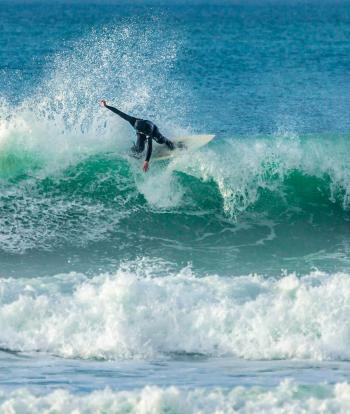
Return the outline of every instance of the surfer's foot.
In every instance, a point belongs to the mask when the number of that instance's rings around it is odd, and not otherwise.
[[[135,158],[138,159],[142,158],[143,152],[138,149],[136,145],[133,145],[131,148],[131,153],[130,155]]]
[[[143,154],[138,153],[134,152],[132,152],[131,151],[130,156],[136,159],[141,159]]]
[[[165,143],[167,147],[171,150],[174,150],[175,148],[175,147],[174,143],[169,140],[168,139]]]
[[[176,144],[176,148],[181,149],[185,149],[186,147],[184,143],[182,142],[177,142]]]

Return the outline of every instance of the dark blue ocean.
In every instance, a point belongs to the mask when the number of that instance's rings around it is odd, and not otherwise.
[[[62,1],[0,0],[0,413],[218,413],[350,413],[350,3],[346,1],[256,1],[190,2]],[[133,116],[153,120],[165,136],[171,138],[199,134],[215,134],[214,140],[196,152],[185,151],[167,161],[151,161],[149,173],[143,174],[142,161],[129,156],[135,134],[129,124],[99,105],[100,98]]]

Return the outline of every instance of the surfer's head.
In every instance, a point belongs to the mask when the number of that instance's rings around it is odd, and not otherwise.
[[[154,126],[152,122],[145,120],[137,120],[134,126],[137,131],[138,132],[139,132],[146,135],[151,135],[153,131]]]

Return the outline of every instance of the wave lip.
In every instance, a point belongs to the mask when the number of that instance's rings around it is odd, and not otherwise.
[[[59,275],[55,277],[31,279],[0,279],[0,323],[3,328],[0,333],[0,346],[10,350],[46,352],[64,357],[103,359],[148,359],[156,357],[169,357],[173,354],[186,353],[213,356],[229,355],[245,359],[287,359],[348,360],[350,356],[348,345],[350,334],[350,277],[344,273],[329,274],[315,272],[301,278],[291,274],[278,279],[264,279],[258,276],[226,277],[210,276],[198,277],[188,268],[175,272],[158,261],[148,261],[123,264],[115,274],[103,274],[90,279],[83,275],[75,274]]]
[[[271,195],[277,197],[279,204],[289,204],[295,205],[293,198],[307,197],[310,189],[320,198],[325,197],[330,202],[339,202],[346,210],[349,206],[350,183],[349,154],[349,141],[347,135],[337,134],[311,134],[300,136],[277,134],[279,135],[234,138],[219,141],[215,147],[197,153],[178,161],[178,168],[205,181],[212,181],[216,184],[223,201],[223,208],[226,214],[230,217],[236,218],[245,211],[253,209],[262,199],[266,206]],[[303,177],[311,177],[311,182],[303,181]]]
[[[340,383],[333,385],[301,386],[285,380],[278,386],[272,389],[257,387],[248,388],[238,387],[231,389],[218,388],[209,390],[205,389],[183,390],[175,387],[163,388],[152,386],[148,386],[138,391],[114,391],[107,389],[84,395],[76,395],[64,390],[58,390],[44,396],[37,396],[25,389],[15,391],[10,394],[0,391],[0,412],[20,413],[25,406],[25,412],[34,414],[54,411],[62,414],[81,411],[85,413],[108,412],[121,414],[131,412],[147,414],[160,413],[188,414],[193,413],[250,413],[254,412],[265,413],[298,413],[302,412],[313,413],[325,412],[330,413],[347,413],[350,409],[350,385],[346,383]]]

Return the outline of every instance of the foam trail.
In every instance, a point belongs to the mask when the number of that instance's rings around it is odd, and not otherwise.
[[[83,395],[75,395],[63,390],[58,390],[43,396],[38,396],[25,389],[20,390],[10,393],[0,392],[0,411],[6,413],[33,413],[37,414],[55,411],[61,413],[82,412],[86,413],[107,412],[120,414],[133,412],[139,414],[160,414],[164,413],[185,414],[240,413],[245,414],[258,413],[311,413],[348,413],[350,409],[350,401],[349,397],[350,385],[346,383],[340,383],[333,385],[301,386],[286,380],[276,387],[271,389],[256,387],[249,388],[241,387],[230,389],[218,388],[209,390],[205,389],[183,390],[175,387],[163,388],[148,386],[140,390],[130,391],[114,391],[107,389]]]
[[[306,359],[327,360],[331,359],[348,360],[350,356],[348,345],[350,334],[350,280],[348,274],[337,273],[332,275],[316,272],[299,279],[292,274],[279,279],[265,279],[255,276],[228,278],[214,276],[198,277],[187,267],[177,274],[167,265],[158,260],[125,263],[115,274],[104,274],[90,279],[78,274],[57,275],[56,277],[30,279],[0,279],[0,323],[2,327],[0,334],[0,346],[11,350],[42,351],[67,357],[112,359],[147,358],[159,357],[174,353],[198,353],[217,356],[231,355],[247,359]]]
[[[183,205],[183,197],[185,190],[175,175],[173,168],[166,168],[162,165],[152,165],[151,169],[146,177],[139,173],[136,183],[139,192],[143,194],[149,204],[159,209],[166,209],[164,208],[172,209],[177,207]]]

